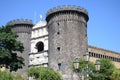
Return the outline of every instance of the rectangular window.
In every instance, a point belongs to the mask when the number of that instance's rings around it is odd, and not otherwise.
[[[58,69],[60,72],[61,68],[61,63],[59,63],[58,65]]]
[[[57,32],[58,36],[60,33],[61,32]]]
[[[57,47],[57,50],[60,51],[60,47]]]

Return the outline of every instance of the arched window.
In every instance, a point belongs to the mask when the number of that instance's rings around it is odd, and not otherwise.
[[[40,52],[44,50],[44,43],[42,42],[38,42],[36,45],[38,52]]]

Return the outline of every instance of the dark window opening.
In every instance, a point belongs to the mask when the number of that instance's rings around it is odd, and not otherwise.
[[[58,65],[58,69],[60,72],[61,68],[61,63],[59,63]]]
[[[60,33],[61,32],[57,32],[58,36]]]
[[[106,54],[105,57],[106,58],[107,58]]]
[[[59,27],[59,23],[57,23],[58,25]]]
[[[85,34],[85,37],[87,37],[87,34]]]
[[[100,54],[98,54],[98,58],[100,58]]]
[[[42,42],[38,42],[36,45],[38,52],[40,52],[44,50],[44,43]]]
[[[120,62],[120,58],[119,57],[118,62]]]
[[[90,58],[91,56],[91,52],[89,52]]]
[[[98,54],[95,53],[95,57],[98,58]]]
[[[60,47],[57,47],[57,50],[60,51]]]
[[[96,55],[94,52],[93,54],[94,58]]]
[[[91,54],[92,58],[93,56],[93,51]]]

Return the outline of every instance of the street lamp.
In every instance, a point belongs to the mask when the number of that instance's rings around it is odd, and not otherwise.
[[[79,68],[79,62],[78,58],[75,58],[74,62],[73,63],[75,70],[77,70],[78,72]]]
[[[86,80],[89,80],[89,70],[88,65],[89,59],[90,57],[88,52],[84,55],[83,55],[85,59],[86,63]]]
[[[86,62],[89,62],[89,57],[90,59],[88,51],[87,53],[83,55]]]
[[[86,64],[86,68],[82,70],[85,72],[86,72],[86,80],[89,80],[89,72],[90,74],[91,70],[89,70],[89,65],[88,67],[89,59],[90,57],[88,51],[84,56],[83,54]],[[75,58],[73,62],[74,68],[78,74],[79,70],[80,62],[78,58]],[[98,60],[96,60],[95,65],[96,71],[99,71],[100,69],[100,61]]]
[[[89,63],[90,56],[88,52],[84,55],[83,54],[86,64],[86,70],[85,68],[86,74],[86,80],[89,80],[89,72],[91,72],[89,69],[88,63]],[[95,65],[96,71],[99,71],[100,69],[100,61],[98,60],[97,59]]]
[[[100,69],[100,61],[98,60],[96,60],[95,65],[96,71],[99,71]]]
[[[75,58],[73,62],[73,66],[75,70],[79,77],[80,78],[82,78],[81,74],[78,72],[80,72],[79,68],[80,64],[80,62],[78,58]]]

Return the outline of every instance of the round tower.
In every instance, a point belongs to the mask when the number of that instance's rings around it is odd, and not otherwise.
[[[49,10],[46,15],[46,19],[48,28],[49,36],[48,35],[49,47],[49,67],[53,68],[54,69],[59,70],[63,76],[64,80],[72,80],[73,76],[74,76],[71,67],[71,61],[75,59],[77,57],[83,57],[83,54],[85,54],[87,50],[87,22],[89,18],[88,16],[88,12],[83,8],[74,6],[62,6],[60,7],[56,7],[52,9]],[[77,80],[76,78],[75,80]]]
[[[25,66],[21,69],[20,68],[17,72],[24,76],[25,78],[27,75],[26,70],[28,69],[29,61],[29,55],[28,55],[30,52],[30,44],[31,32],[33,24],[31,20],[25,19],[26,20],[22,19],[18,19],[8,22],[8,25],[12,25],[12,31],[18,33],[16,34],[20,37],[17,38],[17,40],[22,42],[24,46],[24,50],[23,53],[17,55],[21,56],[25,59],[24,64],[25,62]]]

